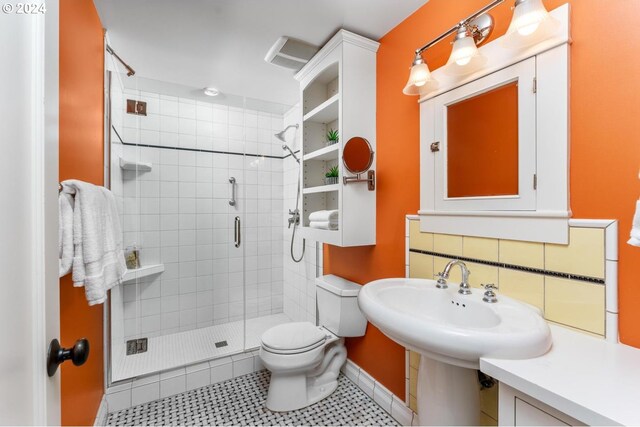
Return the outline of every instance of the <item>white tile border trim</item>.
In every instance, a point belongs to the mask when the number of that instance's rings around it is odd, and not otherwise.
[[[417,415],[407,406],[405,402],[396,396],[368,373],[348,358],[341,370],[345,376],[346,376],[386,411],[399,423],[404,426],[416,425],[418,421]]]

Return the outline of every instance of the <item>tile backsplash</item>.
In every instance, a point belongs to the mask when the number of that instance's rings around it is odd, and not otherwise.
[[[607,322],[616,320],[607,315],[607,288],[616,286],[615,280],[605,269],[615,267],[609,261],[617,262],[615,254],[606,255],[606,238],[615,238],[614,230],[616,223],[612,221],[587,221],[573,220],[569,233],[571,242],[567,245],[549,244],[419,232],[420,223],[418,217],[408,217],[407,256],[408,277],[433,279],[435,273],[441,272],[448,261],[455,258],[464,260],[470,271],[470,286],[475,287],[492,282],[500,287],[498,293],[521,300],[539,308],[547,320],[603,337],[607,335]],[[459,271],[455,268],[450,277],[450,282],[457,282],[461,280]],[[609,314],[617,315],[617,308]]]

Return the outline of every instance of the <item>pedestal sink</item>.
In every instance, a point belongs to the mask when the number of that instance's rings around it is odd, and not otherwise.
[[[422,355],[419,368],[417,402],[420,425],[479,425],[479,387],[476,371],[481,357],[519,359],[535,357],[546,353],[552,345],[550,330],[540,311],[531,306],[498,294],[498,303],[489,303],[482,301],[483,289],[473,289],[470,295],[460,295],[456,286],[452,283],[448,289],[438,289],[434,280],[397,278],[374,281],[364,285],[358,296],[359,306],[369,321],[395,342]]]

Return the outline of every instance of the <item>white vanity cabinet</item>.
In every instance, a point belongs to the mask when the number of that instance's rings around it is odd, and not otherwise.
[[[300,156],[301,160],[301,235],[305,238],[338,246],[353,246],[372,245],[376,243],[376,190],[369,191],[365,182],[352,182],[345,184],[343,178],[352,176],[344,166],[342,159],[345,145],[350,138],[361,137],[368,141],[374,154],[371,170],[375,170],[376,130],[376,54],[379,43],[341,29],[294,77],[300,82],[301,115],[300,119],[302,140]],[[338,230],[317,229],[309,227],[309,214],[321,210],[339,210]],[[325,175],[333,166],[338,168],[338,182],[326,182]],[[339,137],[338,143],[328,144],[327,133],[332,130],[338,131]]]
[[[499,389],[499,425],[504,426],[584,426],[585,424],[535,399],[504,384],[500,384]]]

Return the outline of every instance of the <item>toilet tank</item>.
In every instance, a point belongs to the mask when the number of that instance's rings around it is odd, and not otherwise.
[[[358,306],[357,297],[362,286],[335,275],[326,275],[316,278],[317,300],[320,326],[324,327],[339,337],[359,337],[364,335],[366,329],[367,321]]]

